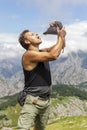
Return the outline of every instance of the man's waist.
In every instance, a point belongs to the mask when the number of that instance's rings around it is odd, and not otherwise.
[[[40,96],[36,96],[29,94],[28,95],[32,97],[40,100],[45,101],[50,99],[50,96],[44,97]]]
[[[50,98],[51,92],[51,87],[49,86],[45,87],[43,87],[43,90],[41,87],[37,87],[33,88],[31,87],[25,88],[26,93],[35,97],[38,97],[42,99],[43,100],[48,100]]]
[[[50,96],[45,97],[39,96],[38,97],[39,99],[45,101],[45,100],[49,100],[50,98]]]

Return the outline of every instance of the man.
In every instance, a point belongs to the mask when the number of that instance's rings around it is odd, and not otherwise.
[[[56,60],[59,56],[61,52],[62,48],[63,50],[65,46],[65,38],[66,32],[64,28],[63,28],[60,30],[57,28],[58,37],[57,42],[55,45],[49,48],[41,50],[39,50],[39,46],[42,42],[42,41],[38,34],[30,32],[29,30],[25,30],[20,34],[19,41],[23,48],[27,49],[22,58],[22,64],[24,73],[25,83],[24,91],[26,91],[27,95],[26,99],[18,120],[18,129],[21,130],[30,130],[31,127],[34,122],[34,130],[45,130],[46,125],[49,117],[50,96],[51,96],[51,78],[49,65],[49,61],[51,61]],[[50,23],[52,24],[56,23],[54,22]]]

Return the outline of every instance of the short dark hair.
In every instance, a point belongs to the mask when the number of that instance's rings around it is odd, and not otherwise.
[[[27,29],[23,31],[20,35],[18,40],[21,45],[24,49],[28,50],[29,45],[25,43],[25,38],[26,40],[25,36],[25,32],[26,33],[30,31]]]

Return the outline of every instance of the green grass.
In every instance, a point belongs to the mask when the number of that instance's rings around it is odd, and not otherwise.
[[[65,96],[67,97],[59,96],[56,98],[52,98],[51,100],[51,104],[52,106],[56,106],[58,104],[64,104],[65,102],[69,102],[69,97]]]
[[[76,116],[72,117],[63,117],[59,120],[58,120],[55,122],[51,124],[47,125],[46,130],[87,130],[87,116]],[[16,130],[15,128],[14,130]],[[33,130],[32,128],[31,130]]]
[[[87,130],[87,116],[78,116],[74,117],[68,117],[62,118],[54,123],[47,126],[46,130]]]
[[[17,123],[18,118],[20,114],[20,109],[21,109],[19,105],[16,105],[16,107],[8,107],[6,111],[7,115],[8,118],[13,120],[12,121],[12,123],[14,127]]]
[[[87,116],[75,116],[71,117],[63,117],[59,120],[58,120],[53,123],[49,124],[46,126],[46,130],[87,130]],[[16,125],[15,127],[14,125],[13,130],[17,130]],[[33,128],[30,129],[33,130]]]
[[[15,127],[17,124],[18,119],[20,112],[21,108],[18,103],[15,107],[9,107],[5,110],[0,111],[0,124],[3,124],[3,122],[7,121],[11,121],[11,125],[7,127]],[[1,129],[1,125],[0,126]],[[4,127],[5,127],[5,126],[4,125]]]

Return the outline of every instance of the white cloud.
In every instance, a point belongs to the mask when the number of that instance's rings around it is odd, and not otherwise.
[[[66,46],[65,51],[63,55],[68,53],[72,51],[76,51],[75,52],[79,50],[86,51],[87,51],[87,21],[85,21],[79,22],[81,21],[73,23],[69,25],[64,26],[66,27],[67,34],[66,39]],[[15,34],[0,34],[0,59],[12,58],[17,57],[23,54],[24,51],[18,42],[18,36]],[[51,35],[41,35],[41,37],[43,41],[43,42],[40,46],[40,48],[44,48],[49,47],[55,44],[56,42],[57,36]]]
[[[18,38],[16,34],[0,34],[0,60],[8,58],[14,58],[20,55],[23,51],[22,47],[21,49],[19,42],[18,44]]]
[[[3,43],[7,42],[5,43],[9,42],[10,44],[12,42],[16,42],[17,40],[17,35],[15,34],[2,33],[0,33],[0,42],[5,42]]]
[[[86,46],[87,40],[87,36],[84,35],[87,33],[87,21],[82,21],[84,22],[79,22],[71,24],[72,25],[67,25],[66,30],[67,28],[67,48],[66,46],[67,51],[72,51],[83,50],[83,51],[87,50],[87,44]]]

